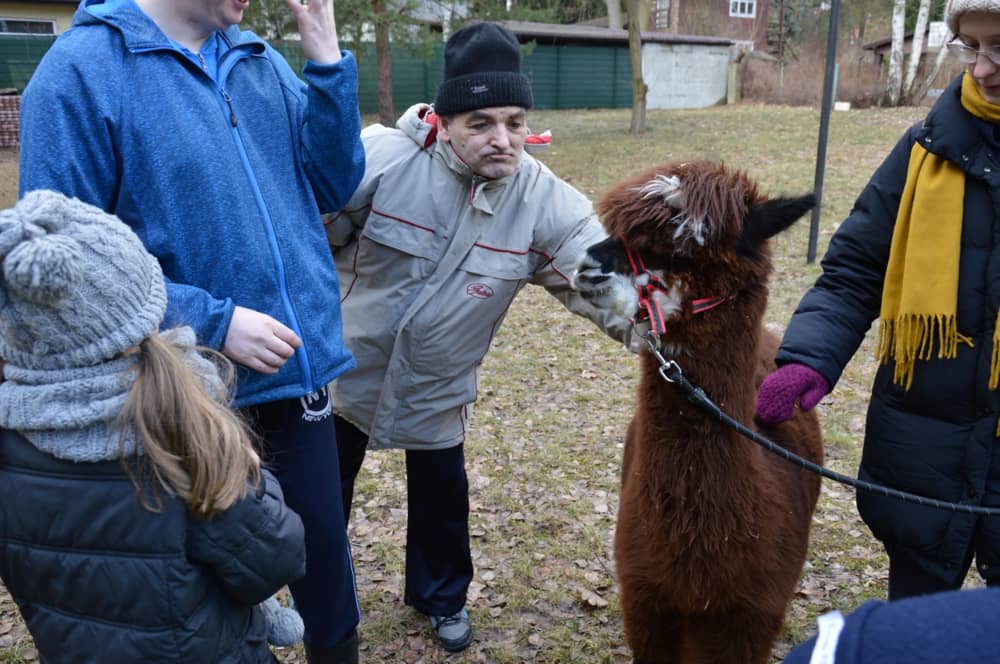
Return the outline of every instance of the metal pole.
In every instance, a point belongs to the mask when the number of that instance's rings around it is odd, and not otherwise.
[[[807,263],[813,263],[816,257],[819,228],[820,211],[822,206],[822,193],[828,132],[829,118],[833,103],[833,93],[835,74],[837,34],[839,20],[840,0],[832,0],[831,5],[827,47],[823,97],[822,101],[815,178],[814,191],[817,201],[817,207],[812,211],[807,258]]]

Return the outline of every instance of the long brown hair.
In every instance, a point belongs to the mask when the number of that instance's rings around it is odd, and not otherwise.
[[[207,519],[246,496],[250,484],[257,485],[260,480],[260,459],[254,448],[250,430],[240,417],[228,407],[224,385],[216,395],[209,393],[195,372],[184,361],[184,350],[156,332],[140,343],[136,351],[139,359],[134,382],[116,423],[121,430],[132,426],[146,454],[123,460],[132,476],[144,506],[156,512],[159,502],[151,506],[144,496],[140,480],[143,467],[149,468],[161,487],[182,499],[191,515]],[[225,374],[223,384],[230,384],[233,373],[232,364],[218,352],[199,349],[212,355]]]

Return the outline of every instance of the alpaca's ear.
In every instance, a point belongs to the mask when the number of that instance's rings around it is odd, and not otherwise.
[[[813,193],[798,197],[783,197],[771,199],[752,207],[743,229],[743,232],[737,244],[737,248],[740,253],[746,255],[755,253],[756,247],[764,241],[785,230],[805,214],[816,206],[816,198]]]

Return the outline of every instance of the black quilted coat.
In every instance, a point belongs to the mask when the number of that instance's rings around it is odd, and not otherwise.
[[[268,473],[257,491],[209,521],[190,521],[180,500],[165,495],[158,514],[141,508],[132,482],[118,462],[73,463],[42,453],[16,432],[0,429],[0,577],[21,610],[44,664],[130,664],[135,663],[250,664],[274,661],[266,644],[266,623],[256,604],[304,573],[304,536],[300,518],[283,504],[277,482]]]
[[[1000,406],[1000,392],[987,389],[993,334],[1000,296],[1000,152],[993,126],[973,117],[960,104],[960,78],[951,84],[921,124],[911,127],[872,177],[846,220],[837,231],[822,262],[823,273],[801,301],[787,328],[777,360],[779,364],[802,363],[820,372],[834,385],[878,314],[893,230],[913,142],[918,141],[929,151],[956,163],[966,174],[959,277],[957,321],[959,332],[974,339],[974,349],[959,343],[957,359],[918,361],[910,390],[892,383],[893,364],[880,367],[874,380],[859,477],[903,490],[951,502],[1000,507],[1000,451],[995,434]],[[901,502],[897,499],[858,492],[859,513],[892,556],[903,555],[949,584],[960,582],[965,561],[974,549],[982,576],[1000,582],[1000,518],[989,519]]]

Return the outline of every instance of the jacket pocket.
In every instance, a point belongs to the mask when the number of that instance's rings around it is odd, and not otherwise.
[[[538,257],[528,249],[497,247],[482,243],[477,243],[470,251],[460,266],[461,270],[470,274],[501,280],[519,281],[529,279],[533,274]]]
[[[429,224],[416,219],[409,219],[403,216],[379,211],[373,208],[361,235],[378,243],[407,254],[432,260],[439,256],[441,247],[446,240],[441,233]]]

